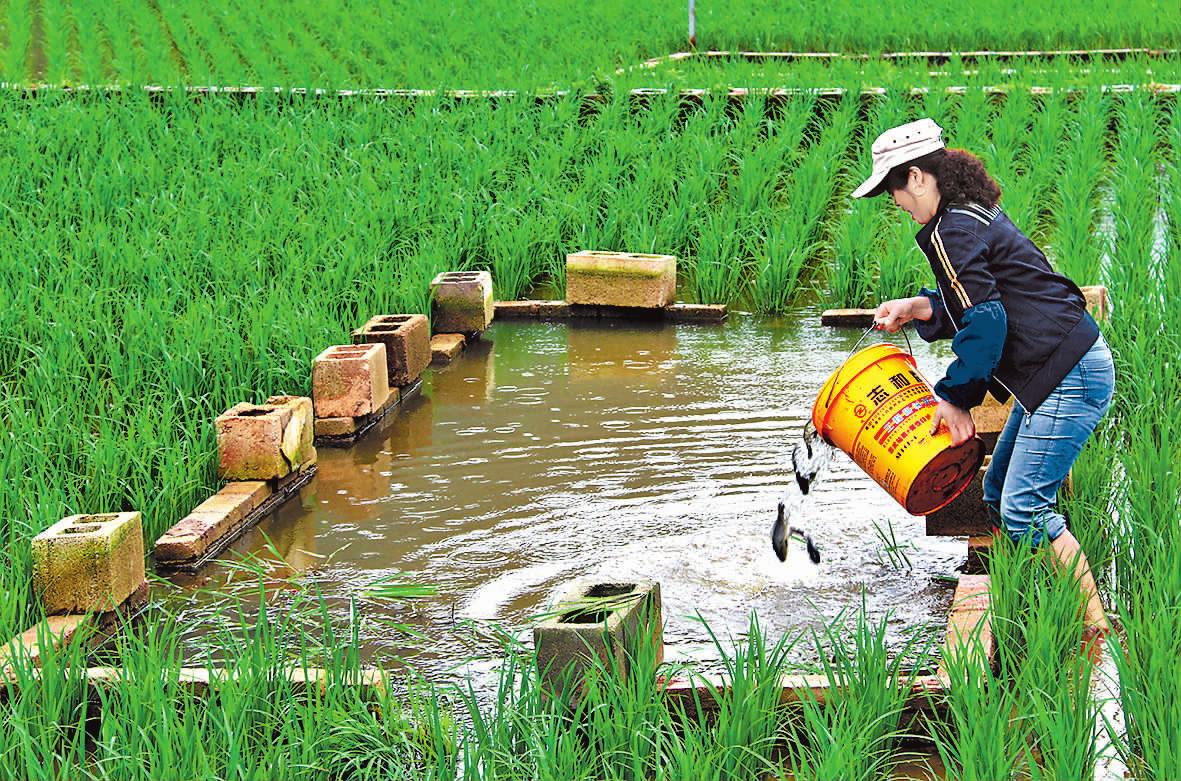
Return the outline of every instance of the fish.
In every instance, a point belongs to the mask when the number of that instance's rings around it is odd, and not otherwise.
[[[778,513],[771,532],[773,548],[781,563],[787,560],[789,540],[794,539],[805,543],[807,553],[813,564],[819,564],[821,560],[821,554],[812,537],[805,530],[787,525],[785,503],[781,501],[778,506]]]
[[[806,550],[811,561],[818,565],[822,557],[811,535],[801,529],[791,526],[788,519],[801,509],[802,498],[810,493],[813,484],[827,465],[833,449],[821,440],[816,429],[809,424],[805,428],[800,442],[796,443],[792,451],[792,464],[797,492],[791,490],[790,485],[779,502],[777,516],[771,530],[772,548],[781,562],[786,561],[790,540],[794,538],[805,543]]]

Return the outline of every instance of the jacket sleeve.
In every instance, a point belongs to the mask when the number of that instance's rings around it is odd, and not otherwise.
[[[938,291],[932,291],[923,286],[918,295],[928,298],[932,311],[932,317],[926,321],[916,319],[912,321],[919,336],[927,342],[932,342],[953,337],[956,330],[947,315],[942,298]]]
[[[1007,332],[1007,315],[1003,305],[998,299],[977,304],[964,312],[963,326],[953,339],[952,348],[957,357],[949,366],[944,377],[934,387],[935,394],[962,409],[968,410],[981,404],[992,380],[993,373],[1000,360]]]

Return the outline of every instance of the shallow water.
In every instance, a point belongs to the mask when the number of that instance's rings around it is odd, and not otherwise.
[[[874,617],[890,613],[890,636],[897,641],[919,624],[941,632],[952,592],[932,576],[954,573],[964,555],[963,541],[924,537],[921,519],[910,516],[840,452],[792,522],[811,533],[824,558],[815,566],[795,541],[785,564],[775,558],[769,533],[779,499],[792,477],[791,452],[807,421],[816,391],[861,335],[859,330],[822,328],[810,309],[786,320],[733,315],[726,325],[501,321],[449,367],[428,370],[421,392],[352,449],[319,449],[319,473],[301,495],[234,545],[269,559],[266,540],[281,557],[276,575],[302,573],[323,593],[343,627],[349,623],[349,599],[356,597],[360,615],[403,623],[422,631],[427,640],[416,642],[376,620],[359,624],[366,661],[384,664],[397,655],[428,671],[442,672],[455,660],[496,656],[497,643],[473,636],[472,628],[498,625],[527,639],[531,616],[545,609],[567,580],[583,575],[612,579],[652,578],[662,585],[667,660],[706,660],[718,656],[699,615],[720,638],[744,636],[752,610],[770,636],[817,626],[864,601]],[[210,628],[209,594],[202,591],[166,596],[164,606],[181,614],[191,649]],[[407,580],[437,586],[437,596],[411,602],[374,601],[363,594],[368,584],[399,570]],[[892,525],[914,569],[892,568],[873,524]],[[912,338],[919,364],[930,380],[940,377],[950,353]],[[227,569],[214,564],[196,578],[177,579],[186,585],[223,585]]]

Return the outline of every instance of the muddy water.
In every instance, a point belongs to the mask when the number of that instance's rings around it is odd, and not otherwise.
[[[652,578],[661,583],[666,621],[666,658],[707,660],[717,656],[701,618],[718,637],[744,636],[752,610],[772,635],[816,626],[865,600],[872,615],[891,613],[891,633],[899,639],[915,624],[941,630],[951,591],[932,576],[952,572],[961,562],[964,543],[923,537],[922,519],[909,516],[843,454],[836,454],[825,478],[809,495],[797,524],[811,532],[824,557],[817,567],[795,541],[785,564],[778,561],[768,538],[779,498],[792,476],[790,458],[819,387],[860,336],[860,331],[820,328],[816,311],[785,320],[735,316],[723,326],[669,326],[651,324],[500,322],[449,367],[428,371],[421,394],[350,450],[319,449],[319,474],[300,496],[235,546],[277,561],[277,574],[303,573],[347,624],[349,600],[356,597],[360,615],[417,627],[427,639],[415,643],[378,620],[362,622],[359,631],[370,662],[401,656],[437,672],[458,658],[496,655],[495,643],[473,638],[473,630],[496,625],[520,633],[571,577]],[[435,598],[387,603],[364,596],[367,585],[392,573],[439,588]],[[206,593],[171,597],[171,608],[181,612],[194,647],[211,626]],[[914,569],[892,567],[873,524],[891,524]],[[913,340],[921,370],[938,379],[950,353]],[[216,564],[196,580],[207,586],[221,585],[227,570]]]

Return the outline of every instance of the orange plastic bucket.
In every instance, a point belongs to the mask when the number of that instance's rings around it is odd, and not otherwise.
[[[913,356],[894,345],[880,344],[856,352],[828,379],[817,398],[812,411],[813,425],[825,441],[841,449],[912,515],[928,514],[948,504],[972,481],[984,459],[984,444],[977,436],[955,448],[945,425],[933,436],[930,431],[937,400],[930,385],[918,370]]]

